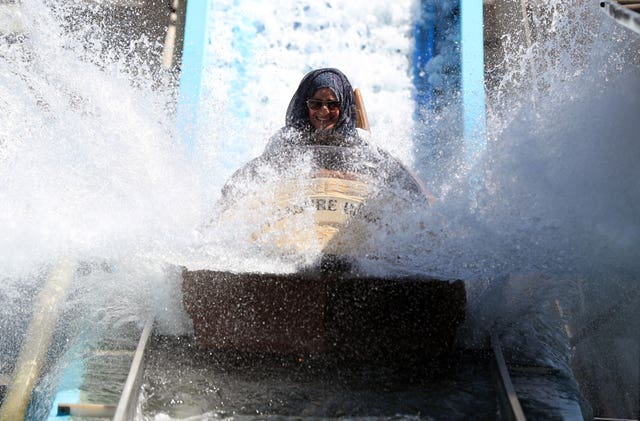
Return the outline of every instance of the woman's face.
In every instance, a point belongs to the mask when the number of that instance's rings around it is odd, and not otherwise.
[[[340,104],[331,89],[327,88],[321,88],[315,92],[312,98],[307,101],[307,106],[309,114],[309,118],[312,125],[316,130],[330,130],[334,128],[340,116]]]

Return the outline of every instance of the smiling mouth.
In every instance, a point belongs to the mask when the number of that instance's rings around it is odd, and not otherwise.
[[[317,128],[319,128],[326,129],[331,127],[334,125],[334,121],[327,119],[317,119]]]

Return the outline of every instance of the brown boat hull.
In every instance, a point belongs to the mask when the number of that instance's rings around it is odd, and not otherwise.
[[[463,282],[421,277],[386,279],[367,277],[354,277],[344,274],[323,271],[294,274],[274,274],[236,273],[202,270],[183,272],[183,298],[185,307],[193,322],[196,341],[199,346],[213,350],[291,354],[334,353],[348,358],[367,359],[418,357],[431,358],[450,352],[458,327],[465,318],[466,293]]]

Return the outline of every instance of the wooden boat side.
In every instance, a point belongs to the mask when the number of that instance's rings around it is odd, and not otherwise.
[[[183,298],[186,309],[193,321],[196,340],[199,346],[211,349],[292,354],[303,353],[336,353],[350,358],[363,359],[411,356],[435,357],[449,352],[454,342],[457,328],[465,319],[466,293],[463,281],[449,281],[425,277],[386,279],[370,277],[353,277],[343,274],[319,272],[314,273],[282,274],[231,273],[205,270],[189,271],[183,271]]]

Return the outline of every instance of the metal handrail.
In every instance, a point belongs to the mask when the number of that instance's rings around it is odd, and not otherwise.
[[[64,302],[77,267],[77,263],[69,260],[64,260],[49,274],[35,304],[25,340],[21,347],[18,359],[12,380],[0,409],[0,421],[11,421],[23,419],[26,413],[33,389],[37,382],[53,336],[59,317],[63,310]]]

